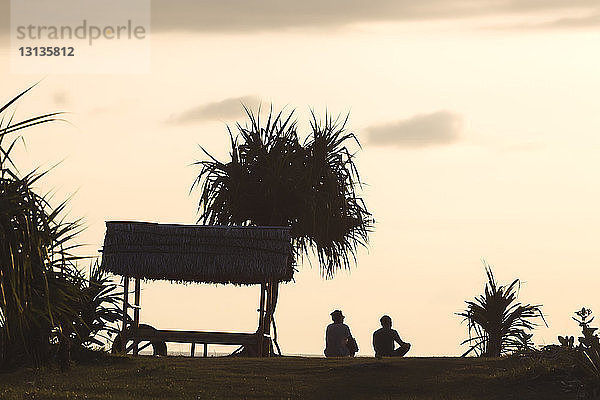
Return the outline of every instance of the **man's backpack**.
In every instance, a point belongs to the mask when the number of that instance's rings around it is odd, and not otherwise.
[[[347,347],[351,356],[354,356],[357,351],[359,350],[358,345],[354,337],[350,336],[349,338],[348,336]]]

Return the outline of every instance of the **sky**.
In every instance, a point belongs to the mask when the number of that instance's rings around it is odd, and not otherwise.
[[[0,0],[0,104],[36,82],[40,82],[16,107],[17,118],[53,111],[67,111],[66,121],[33,129],[25,134],[26,147],[17,148],[16,159],[23,173],[34,167],[53,168],[38,189],[52,193],[55,203],[70,197],[68,218],[84,218],[87,228],[80,238],[88,255],[97,255],[102,244],[106,220],[133,220],[195,224],[199,192],[189,190],[200,169],[191,164],[204,157],[199,145],[223,161],[228,157],[227,125],[245,121],[241,102],[257,108],[258,103],[295,111],[302,132],[307,132],[311,108],[322,117],[326,111],[350,116],[347,127],[361,140],[356,162],[365,185],[362,195],[376,222],[367,248],[360,249],[353,270],[339,272],[332,281],[321,278],[316,262],[303,261],[293,283],[282,285],[276,316],[280,347],[287,354],[322,354],[330,311],[341,308],[363,355],[372,355],[371,336],[383,314],[389,314],[403,339],[413,344],[409,356],[459,355],[467,349],[459,343],[467,337],[467,327],[455,313],[465,310],[465,301],[483,292],[486,279],[482,258],[489,262],[501,284],[521,278],[520,301],[541,305],[549,326],[534,330],[535,344],[557,343],[556,335],[579,334],[571,315],[584,305],[600,313],[597,291],[600,259],[597,242],[600,231],[599,134],[600,7],[596,1],[529,0],[329,1],[153,1],[152,6],[151,72],[134,74],[23,74],[10,71],[7,0]],[[255,331],[259,288],[158,283],[143,283],[141,321],[163,329]]]

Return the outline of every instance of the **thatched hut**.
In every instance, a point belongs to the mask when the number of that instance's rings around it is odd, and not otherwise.
[[[271,302],[273,285],[280,282],[288,282],[292,279],[294,270],[290,231],[289,227],[246,227],[186,225],[112,221],[107,223],[101,267],[105,270],[124,277],[125,288],[124,309],[127,313],[129,278],[135,278],[134,328],[129,335],[129,339],[133,335],[134,344],[133,351],[137,353],[137,344],[144,336],[146,340],[181,341],[176,339],[183,336],[174,331],[152,331],[151,337],[140,335],[139,322],[140,280],[167,280],[175,282],[187,282],[244,285],[261,284],[261,291],[259,327],[256,333],[258,349],[258,356],[262,354],[264,333],[268,339],[274,306]],[[191,336],[199,340],[208,340],[205,331],[194,336],[195,332],[186,332],[184,336],[188,343]],[[121,340],[123,350],[127,350],[128,328],[124,320]],[[214,343],[215,332],[210,332],[210,340]],[[206,346],[207,342],[195,341]],[[230,334],[226,340],[232,341]]]

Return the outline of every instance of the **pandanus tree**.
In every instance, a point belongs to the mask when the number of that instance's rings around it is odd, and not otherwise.
[[[287,114],[270,112],[263,121],[259,110],[256,114],[245,107],[249,123],[244,125],[237,123],[237,136],[228,127],[231,143],[230,159],[224,162],[218,161],[203,149],[209,159],[197,162],[202,170],[193,185],[200,187],[199,223],[224,225],[287,226],[291,228],[292,243],[297,257],[316,253],[322,277],[332,278],[338,270],[350,268],[359,245],[366,245],[373,220],[358,192],[362,186],[350,147],[352,143],[360,147],[355,134],[346,131],[347,119],[334,118],[327,113],[321,122],[313,112],[308,135],[301,141],[293,111]],[[267,311],[265,323],[268,328],[276,303],[278,287],[276,282],[266,282],[267,289],[274,298],[272,309]]]
[[[16,144],[23,140],[20,134],[25,129],[55,121],[60,118],[59,113],[49,113],[18,121],[9,112],[13,105],[32,88],[29,88],[0,107],[0,368],[23,364],[38,365],[57,355],[60,361],[68,361],[70,348],[74,345],[79,350],[102,344],[96,337],[112,330],[110,324],[119,319],[116,287],[97,267],[91,268],[89,278],[85,277],[75,264],[80,257],[72,254],[76,246],[72,239],[82,230],[79,221],[68,222],[61,216],[66,206],[66,201],[52,208],[46,197],[38,194],[35,187],[46,173],[35,170],[26,174],[21,174],[10,156]]]
[[[469,344],[470,348],[462,355],[465,356],[472,352],[485,357],[499,357],[505,354],[522,349],[530,345],[531,334],[527,333],[539,325],[534,321],[539,318],[546,324],[540,305],[523,304],[517,301],[520,282],[517,278],[508,286],[498,284],[489,265],[484,262],[488,280],[483,294],[477,297],[472,301],[466,301],[467,309],[457,315],[462,316],[468,324],[469,337],[461,344]]]
[[[97,263],[92,266],[88,277],[76,266],[78,260],[85,258],[73,254],[77,245],[73,240],[82,229],[79,221],[69,222],[62,217],[66,201],[52,208],[46,196],[38,195],[35,187],[47,172],[33,171],[23,175],[19,172],[11,156],[16,144],[23,140],[20,134],[25,129],[59,120],[61,113],[49,113],[17,121],[9,111],[32,87],[0,106],[0,368],[24,364],[39,365],[57,355],[63,366],[68,363],[71,350],[78,357],[89,355],[89,349],[103,346],[107,334],[115,332],[114,323],[123,319],[118,288],[111,280],[107,273],[100,270]]]
[[[0,365],[27,362],[39,363],[47,358],[51,339],[63,325],[68,328],[77,314],[71,307],[73,298],[77,295],[68,279],[62,279],[71,275],[73,264],[68,242],[77,231],[77,224],[61,221],[59,216],[64,207],[64,203],[52,210],[44,197],[37,194],[32,188],[44,174],[34,171],[21,177],[11,158],[11,151],[21,138],[17,134],[24,129],[56,120],[58,113],[45,114],[20,121],[14,121],[13,115],[7,115],[9,108],[27,92],[30,88],[0,107],[0,202]],[[12,140],[8,141],[9,135],[13,135]]]

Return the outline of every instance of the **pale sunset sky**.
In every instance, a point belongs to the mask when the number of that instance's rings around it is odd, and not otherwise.
[[[328,281],[321,278],[316,262],[303,261],[293,283],[282,285],[276,316],[280,346],[286,354],[323,354],[325,329],[333,309],[341,308],[360,348],[359,355],[373,355],[371,336],[383,314],[389,314],[403,339],[412,343],[411,356],[459,355],[468,348],[459,345],[467,336],[467,327],[455,313],[464,310],[466,301],[483,292],[486,278],[481,258],[490,263],[501,284],[521,278],[520,301],[541,305],[549,326],[535,329],[533,340],[538,345],[558,342],[555,336],[580,333],[570,316],[583,305],[599,313],[600,163],[600,5],[597,0],[452,0],[218,1],[165,0],[152,2],[151,73],[138,74],[17,74],[9,69],[8,0],[0,0],[0,85],[0,104],[37,81],[41,83],[17,105],[16,116],[22,118],[50,111],[68,111],[67,122],[38,127],[25,133],[27,147],[20,146],[14,158],[23,173],[36,166],[47,168],[62,160],[42,182],[40,192],[52,191],[54,204],[71,196],[68,218],[84,217],[87,228],[80,238],[86,254],[97,255],[103,241],[105,220],[135,220],[195,224],[199,192],[189,190],[200,169],[189,164],[204,157],[198,145],[225,161],[230,145],[226,125],[245,120],[240,102],[295,109],[304,135],[311,107],[322,117],[326,111],[350,115],[348,127],[363,144],[356,161],[365,186],[362,194],[376,221],[368,248],[359,250],[357,264]],[[254,331],[257,325],[258,287],[143,283],[141,321],[163,329]]]

